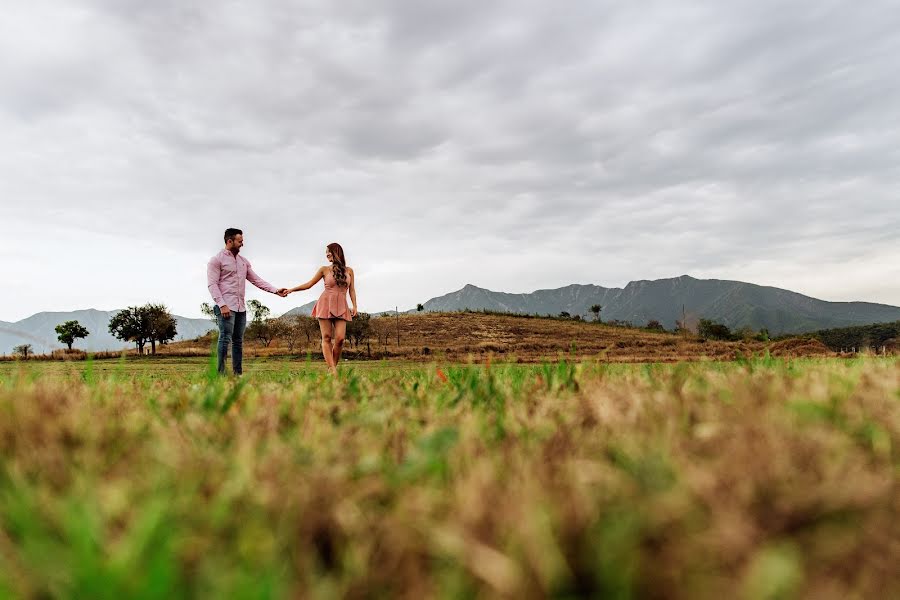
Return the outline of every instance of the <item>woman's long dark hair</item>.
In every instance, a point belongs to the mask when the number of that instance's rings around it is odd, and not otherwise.
[[[332,243],[327,246],[327,250],[332,253],[332,260],[333,274],[337,284],[342,287],[347,287],[349,284],[347,277],[345,256],[342,247],[337,243]]]

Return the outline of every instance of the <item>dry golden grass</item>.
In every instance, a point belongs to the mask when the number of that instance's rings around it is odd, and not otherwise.
[[[239,382],[171,371],[162,377],[118,371],[99,375],[92,365],[43,378],[40,371],[0,372],[0,597],[158,598],[263,597],[705,598],[877,598],[900,597],[900,500],[896,479],[900,462],[900,362],[883,360],[785,362],[769,359],[728,364],[626,365],[556,363],[539,366],[378,368],[347,371],[335,381],[316,366],[296,365],[290,370],[258,372]]]
[[[788,340],[771,344],[754,341],[731,342],[702,340],[693,336],[685,337],[672,334],[579,321],[509,315],[495,315],[476,313],[426,313],[394,317],[373,319],[374,332],[368,347],[352,348],[348,341],[345,352],[348,358],[389,358],[429,362],[437,358],[456,362],[484,361],[491,357],[496,361],[533,363],[556,358],[561,354],[589,360],[598,359],[613,362],[674,362],[688,360],[726,360],[764,354],[769,345],[774,346],[773,355],[785,357],[827,357],[835,354],[816,340]],[[209,352],[209,339],[202,343],[184,342],[165,347],[159,352],[172,355],[202,356]],[[248,340],[244,352],[251,356],[275,356],[288,354],[287,345],[279,339],[266,349]],[[294,353],[321,353],[319,340],[314,336],[309,343],[304,338]],[[400,331],[400,345],[396,343],[398,326]]]

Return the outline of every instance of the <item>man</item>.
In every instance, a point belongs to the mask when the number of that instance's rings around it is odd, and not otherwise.
[[[232,343],[232,366],[234,374],[240,376],[242,372],[242,350],[244,333],[246,326],[245,281],[249,280],[255,286],[265,291],[285,297],[289,294],[285,288],[278,289],[258,276],[253,270],[249,261],[239,255],[243,242],[242,230],[234,228],[227,228],[224,234],[225,248],[210,259],[207,269],[208,287],[215,304],[214,310],[219,330],[219,337],[217,349],[219,373],[224,374],[228,347]]]

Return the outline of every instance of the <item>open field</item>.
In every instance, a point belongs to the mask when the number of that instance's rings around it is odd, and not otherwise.
[[[900,493],[900,361],[893,359],[758,360],[631,365],[597,361],[480,365],[362,362],[345,367],[337,380],[315,362],[252,359],[242,380],[211,376],[205,359],[0,363],[0,597],[124,598],[539,597],[688,598],[877,598],[900,597]]]
[[[564,355],[582,360],[613,362],[674,362],[690,360],[725,360],[762,355],[768,350],[774,357],[825,357],[836,355],[817,340],[789,339],[776,342],[703,340],[697,337],[589,322],[538,317],[463,312],[459,313],[431,313],[372,319],[370,339],[353,348],[348,338],[343,356],[350,360],[402,360],[422,363],[435,361],[480,362],[491,360],[505,362],[538,363]],[[302,361],[309,353],[321,361],[321,348],[318,330],[314,325],[313,330],[299,336],[292,349],[282,336],[266,347],[249,336],[245,340],[245,356],[290,358]],[[171,357],[206,357],[209,353],[212,340],[207,337],[173,343],[159,348],[160,355]]]

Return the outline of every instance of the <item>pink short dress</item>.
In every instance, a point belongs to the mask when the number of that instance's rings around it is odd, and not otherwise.
[[[314,318],[323,319],[341,319],[347,321],[352,321],[352,316],[348,306],[347,295],[350,287],[342,287],[338,285],[334,277],[331,269],[327,269],[324,277],[325,289],[314,306],[311,313]]]

